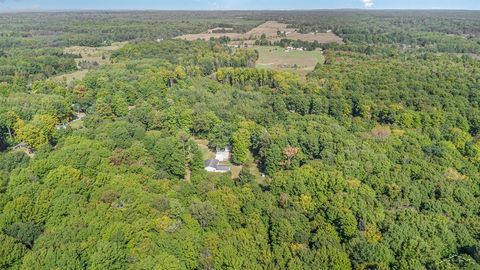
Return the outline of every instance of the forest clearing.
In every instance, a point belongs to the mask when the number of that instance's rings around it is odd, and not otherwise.
[[[322,50],[306,51],[294,49],[286,49],[278,47],[266,46],[255,46],[252,48],[259,52],[259,58],[256,64],[256,68],[262,68],[294,71],[304,75],[314,70],[315,66],[319,63],[322,64],[325,60]]]
[[[93,47],[85,46],[74,46],[68,47],[64,49],[64,53],[80,56],[75,58],[76,65],[79,70],[75,71],[69,73],[56,76],[54,80],[66,81],[68,84],[74,80],[80,80],[84,78],[88,72],[88,69],[109,63],[110,63],[110,57],[112,52],[117,50],[125,46],[129,42],[115,42],[108,46]]]

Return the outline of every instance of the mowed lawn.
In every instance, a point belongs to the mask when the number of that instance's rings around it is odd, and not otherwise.
[[[202,154],[204,160],[209,160],[215,158],[215,153],[209,149],[208,144],[209,144],[208,140],[194,139],[194,140],[198,146]]]
[[[293,71],[297,71],[303,74],[313,71],[317,63],[324,63],[324,57],[321,51],[285,51],[285,49],[279,47],[269,46],[253,46],[259,53],[259,59],[256,65],[257,68],[263,68],[279,70],[280,69]]]

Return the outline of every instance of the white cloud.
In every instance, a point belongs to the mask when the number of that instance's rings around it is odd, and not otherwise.
[[[364,4],[365,8],[370,8],[374,6],[374,0],[362,0],[363,4]]]

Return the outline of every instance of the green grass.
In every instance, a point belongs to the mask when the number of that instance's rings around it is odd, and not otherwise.
[[[206,140],[194,140],[198,146],[202,154],[204,160],[209,160],[214,158],[215,157],[215,153],[210,150],[208,146],[208,143],[210,143]]]
[[[84,127],[84,123],[83,120],[76,120],[74,121],[70,124],[70,127],[73,129],[80,129]]]
[[[61,81],[65,80],[67,84],[72,82],[75,80],[81,80],[85,77],[88,72],[89,71],[85,69],[83,70],[78,70],[67,74],[59,75],[55,77],[54,76],[54,80]]]
[[[286,52],[284,48],[269,46],[253,46],[259,53],[259,59],[256,65],[257,68],[275,69],[291,70],[308,71],[312,71],[318,63],[324,63],[324,57],[321,51],[292,51]]]

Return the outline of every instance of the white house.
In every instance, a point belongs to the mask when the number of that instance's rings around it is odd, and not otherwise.
[[[216,154],[215,159],[221,162],[224,161],[228,161],[230,158],[230,150],[227,146],[225,149],[221,150],[217,150]]]
[[[230,171],[230,166],[226,165],[221,165],[220,162],[224,162],[229,160],[230,158],[230,148],[227,147],[223,150],[217,150],[215,157],[215,159],[213,159],[205,161],[205,170],[209,172],[221,173],[225,173]]]
[[[230,166],[226,165],[220,165],[218,160],[214,159],[209,160],[205,161],[205,170],[209,172],[222,173],[226,173],[230,171]]]

